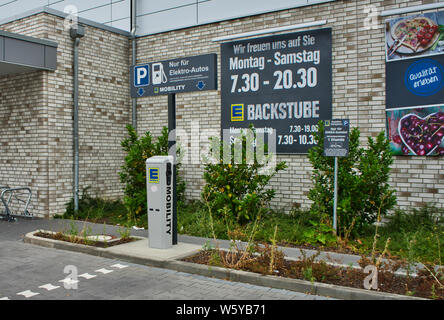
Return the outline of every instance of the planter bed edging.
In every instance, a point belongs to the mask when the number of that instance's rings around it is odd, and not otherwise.
[[[288,290],[297,292],[348,300],[429,300],[424,298],[366,290],[316,282],[266,275],[259,274],[245,271],[205,265],[182,261],[169,259],[163,260],[144,258],[110,252],[105,248],[94,247],[80,244],[71,243],[64,241],[42,238],[34,235],[38,230],[26,234],[23,240],[26,243],[57,249],[72,251],[98,256],[105,258],[118,259],[137,264],[174,270],[179,272],[183,272],[237,282]],[[144,239],[139,237],[133,237],[137,238]]]

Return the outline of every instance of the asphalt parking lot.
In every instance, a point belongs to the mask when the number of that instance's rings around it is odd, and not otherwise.
[[[284,290],[216,279],[169,270],[139,265],[117,260],[98,257],[80,253],[42,247],[23,243],[22,238],[28,232],[41,228],[50,229],[62,225],[64,221],[50,220],[20,220],[14,223],[0,221],[0,299],[7,300],[32,300],[37,299],[54,300],[234,300],[314,300],[327,298]]]

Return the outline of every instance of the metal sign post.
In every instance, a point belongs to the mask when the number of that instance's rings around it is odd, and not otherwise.
[[[326,120],[324,128],[325,128],[324,143],[324,156],[330,157],[334,157],[334,193],[333,216],[333,228],[336,235],[337,233],[337,215],[338,189],[337,185],[338,175],[338,157],[344,157],[348,156],[349,148],[349,119],[342,119],[340,120]]]
[[[173,227],[172,244],[175,245],[177,244],[177,193],[176,186],[177,188],[176,177],[176,163],[177,159],[176,130],[176,96],[174,93],[168,95],[168,150],[171,150],[173,158]]]
[[[334,197],[333,216],[333,226],[335,233],[336,235],[337,233],[337,188],[338,168],[338,157],[334,157]]]

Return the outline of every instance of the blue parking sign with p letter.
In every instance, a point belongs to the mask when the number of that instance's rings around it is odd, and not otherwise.
[[[149,84],[149,65],[140,65],[138,66],[134,66],[134,85],[135,87],[148,86]]]

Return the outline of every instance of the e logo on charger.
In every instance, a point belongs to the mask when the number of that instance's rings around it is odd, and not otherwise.
[[[148,171],[148,182],[151,183],[159,183],[159,168],[149,168]]]

